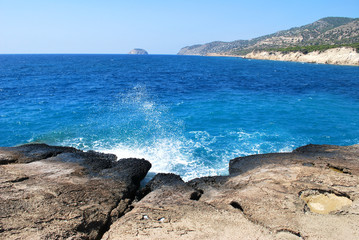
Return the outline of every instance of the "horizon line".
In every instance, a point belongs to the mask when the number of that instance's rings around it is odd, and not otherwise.
[[[120,53],[0,53],[0,55],[176,55],[178,54],[161,53],[155,54],[157,53],[151,54],[152,53],[146,54],[138,54]]]

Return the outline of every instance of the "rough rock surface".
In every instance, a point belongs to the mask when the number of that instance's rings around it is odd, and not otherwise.
[[[359,239],[359,145],[343,147],[326,145],[308,145],[297,149],[291,153],[266,154],[237,158],[230,161],[230,175],[221,177],[205,177],[193,180],[187,183],[181,183],[177,177],[172,176],[170,181],[178,184],[161,184],[163,176],[159,176],[157,180],[149,184],[152,191],[141,200],[134,204],[134,208],[128,213],[116,221],[105,234],[102,238],[107,240],[114,239]]]
[[[297,149],[290,153],[274,153],[242,157],[231,160],[229,166],[230,176],[204,177],[192,180],[186,183],[178,176],[173,174],[157,174],[142,190],[138,190],[139,182],[147,173],[151,164],[145,160],[135,159],[123,159],[116,161],[116,156],[91,151],[84,152],[71,148],[50,146],[42,144],[31,144],[13,148],[0,148],[0,202],[0,239],[191,239],[359,239],[359,145],[341,147],[330,145],[308,145]]]
[[[11,148],[0,148],[0,186],[1,190],[0,201],[0,239],[99,239],[108,228],[111,223],[124,214],[138,189],[140,180],[146,175],[151,166],[148,161],[140,159],[121,159],[117,162],[115,155],[92,152],[94,151],[84,152],[69,147],[54,147],[43,144],[30,144]]]
[[[130,54],[141,55],[148,55],[148,52],[147,51],[143,49],[136,48],[132,50],[128,53]]]
[[[354,48],[346,47],[339,48],[335,48],[326,50],[321,52],[317,51],[311,52],[307,54],[304,54],[300,52],[294,52],[288,53],[265,51],[254,51],[244,56],[244,58],[257,59],[269,60],[290,61],[298,62],[317,63],[325,64],[348,65],[359,65],[359,53]]]

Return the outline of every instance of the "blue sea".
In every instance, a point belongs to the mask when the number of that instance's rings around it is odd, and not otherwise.
[[[306,144],[327,144],[350,145],[359,143],[359,67],[310,64],[242,59],[238,58],[161,55],[140,56],[136,55],[0,55],[0,146],[12,146],[33,142],[39,142],[54,145],[72,146],[84,150],[96,150],[116,154],[119,158],[134,157],[144,158],[152,162],[152,172],[173,172],[179,174],[186,180],[201,176],[227,174],[229,159],[252,154],[289,151]]]

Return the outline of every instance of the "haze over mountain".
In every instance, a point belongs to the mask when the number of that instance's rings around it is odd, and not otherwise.
[[[333,17],[327,17],[310,24],[299,27],[295,27],[290,29],[263,36],[248,40],[238,40],[230,42],[215,41],[210,43],[193,45],[182,48],[178,53],[180,55],[205,55],[218,54],[239,55],[243,55],[256,50],[266,50],[281,49],[291,47],[316,46],[327,45],[339,46],[346,45],[351,45],[359,43],[359,18]]]

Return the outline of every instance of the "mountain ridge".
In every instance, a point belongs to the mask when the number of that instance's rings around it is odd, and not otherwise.
[[[335,17],[326,17],[309,24],[298,27],[294,27],[287,30],[283,30],[270,34],[247,40],[237,40],[229,42],[218,41],[202,44],[198,44],[182,48],[178,53],[180,55],[211,55],[215,54],[230,55],[244,55],[254,51],[272,50],[293,47],[302,47],[326,45],[331,46],[336,45],[347,46],[359,43],[359,18]]]

